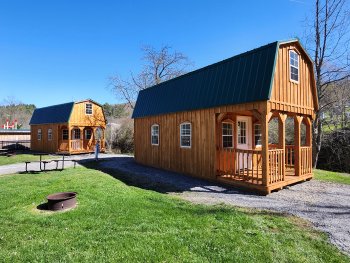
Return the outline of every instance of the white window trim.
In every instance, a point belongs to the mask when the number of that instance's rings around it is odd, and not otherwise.
[[[262,136],[261,123],[254,123],[254,144],[256,148],[261,148],[262,146],[262,144],[258,144],[258,146],[255,141],[255,137],[256,135],[255,130],[255,126],[257,125],[261,126],[260,127],[261,134],[260,132],[261,138]]]
[[[93,113],[93,104],[91,103],[86,103],[85,106],[85,115],[92,115]],[[87,113],[87,105],[91,105],[91,113]]]
[[[48,129],[48,141],[52,141],[53,137],[52,133],[52,129]]]
[[[160,131],[159,126],[158,124],[153,124],[151,127],[151,145],[155,146],[159,146],[159,141],[160,143],[159,139],[159,135]],[[153,128],[154,127],[158,127],[158,135],[157,133],[158,140],[158,144],[154,144],[152,140],[153,134],[152,136]]]
[[[230,124],[232,127],[232,135],[224,135],[222,130],[222,133],[221,131],[222,135],[221,133],[222,137],[222,147],[225,148],[229,148],[227,149],[234,148],[234,123],[232,122],[227,121],[223,121],[222,124]],[[224,147],[224,142],[223,138],[226,137],[230,137],[228,136],[232,137],[232,146],[230,147]],[[221,128],[222,129],[222,125]]]
[[[247,130],[248,132],[248,121],[244,120],[238,120],[237,123],[237,144],[240,145],[248,145]],[[238,133],[238,132],[240,128],[239,129],[239,125],[240,121],[242,124],[244,121],[245,125],[245,143],[241,143],[240,141],[240,137],[242,137],[242,135]]]
[[[42,140],[42,129],[38,129],[37,132],[37,140],[40,141]]]
[[[190,149],[192,145],[192,124],[189,122],[184,122],[180,124],[180,148]],[[189,146],[185,145],[182,145],[182,141],[181,138],[182,137],[181,130],[183,125],[187,125],[188,123],[190,126],[190,134],[188,135],[182,135],[185,136],[190,136],[190,144]]]
[[[300,60],[299,62],[299,55],[295,50],[291,49],[289,51],[289,71],[290,71],[289,73],[290,81],[294,83],[299,84],[300,75],[299,64]],[[297,56],[298,67],[296,67],[293,65],[291,65],[291,54],[292,52],[296,54]],[[291,67],[295,68],[296,70],[297,68],[298,74],[298,79],[297,81],[292,79],[292,76]]]

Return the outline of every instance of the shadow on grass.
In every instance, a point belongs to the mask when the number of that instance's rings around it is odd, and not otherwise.
[[[262,195],[259,193],[245,190],[220,184],[216,182],[212,182],[177,173],[154,168],[142,165],[136,163],[132,157],[114,157],[112,158],[100,159],[99,161],[87,162],[79,162],[79,164],[87,168],[97,170],[105,173],[121,181],[127,185],[137,187],[143,189],[155,191],[161,193],[180,193],[188,191],[193,192],[204,192],[211,193],[248,195],[257,196]]]

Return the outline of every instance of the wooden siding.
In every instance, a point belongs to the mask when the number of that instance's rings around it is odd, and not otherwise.
[[[313,67],[307,56],[299,45],[298,43],[288,43],[290,44],[281,45],[279,49],[275,69],[272,92],[270,100],[270,104],[271,110],[278,110],[295,113],[306,114],[312,116],[314,113],[315,107],[317,103],[315,89],[315,83],[313,75]],[[299,82],[297,83],[290,80],[289,50],[295,50],[299,55]]]
[[[83,101],[85,102],[75,103],[69,120],[69,125],[72,126],[100,126],[104,128],[106,124],[104,114],[101,106],[89,101]],[[93,106],[93,114],[91,115],[86,115],[85,112],[85,105],[90,102]]]
[[[135,119],[135,136],[134,140],[135,144],[135,158],[137,162],[147,165],[187,174],[208,179],[216,179],[216,140],[216,123],[217,115],[221,113],[234,112],[242,112],[254,109],[262,111],[266,108],[266,102],[259,102],[257,103],[250,103],[238,105],[226,106],[186,112],[182,112]],[[184,122],[190,122],[192,125],[192,143],[191,148],[180,148],[180,124]],[[151,145],[151,127],[154,123],[159,125],[159,146]]]
[[[58,146],[58,138],[59,134],[58,129],[58,125],[56,124],[44,124],[40,125],[31,125],[31,150],[35,151],[46,152],[57,152]],[[41,140],[37,140],[38,129],[42,129],[42,136]],[[52,140],[48,140],[48,129],[52,129]]]

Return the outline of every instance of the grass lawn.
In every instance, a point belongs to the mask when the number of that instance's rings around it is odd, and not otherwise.
[[[109,175],[96,170],[80,167],[63,171],[35,174],[22,174],[0,177],[0,261],[9,262],[171,262],[349,262],[349,258],[342,254],[332,245],[328,243],[326,235],[312,229],[305,221],[293,217],[252,210],[245,210],[221,205],[213,206],[195,205],[164,194],[129,186]],[[53,213],[36,210],[36,206],[44,202],[47,195],[59,191],[78,191],[78,207],[70,211]]]
[[[319,180],[337,183],[346,184],[350,184],[350,174],[344,173],[334,172],[316,169],[314,169],[314,175],[317,180]]]
[[[39,156],[38,156],[31,154],[16,154],[9,157],[5,156],[0,156],[0,166],[3,165],[5,165],[17,163],[23,163],[26,161],[39,161]],[[54,157],[51,156],[45,156],[46,155],[42,156],[43,161],[44,159],[49,159]]]

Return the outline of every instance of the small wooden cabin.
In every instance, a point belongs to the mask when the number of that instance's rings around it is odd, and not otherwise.
[[[267,193],[294,183],[311,179],[313,175],[312,170],[312,150],[311,127],[318,105],[312,61],[297,39],[275,42],[194,71],[139,92],[133,115],[135,128],[135,160],[139,163],[182,173],[210,180],[214,180]],[[278,141],[269,143],[269,122],[274,119],[277,124]],[[294,140],[293,144],[286,144],[286,121],[292,121]],[[304,140],[301,139],[301,130],[305,131]]]
[[[104,134],[106,122],[102,106],[92,100],[88,99],[83,101],[66,103],[37,109],[34,112],[30,122],[31,132],[31,150],[36,151],[52,153],[58,153],[77,154],[94,152],[95,147],[97,140],[100,140],[101,153],[105,151],[105,143]]]

